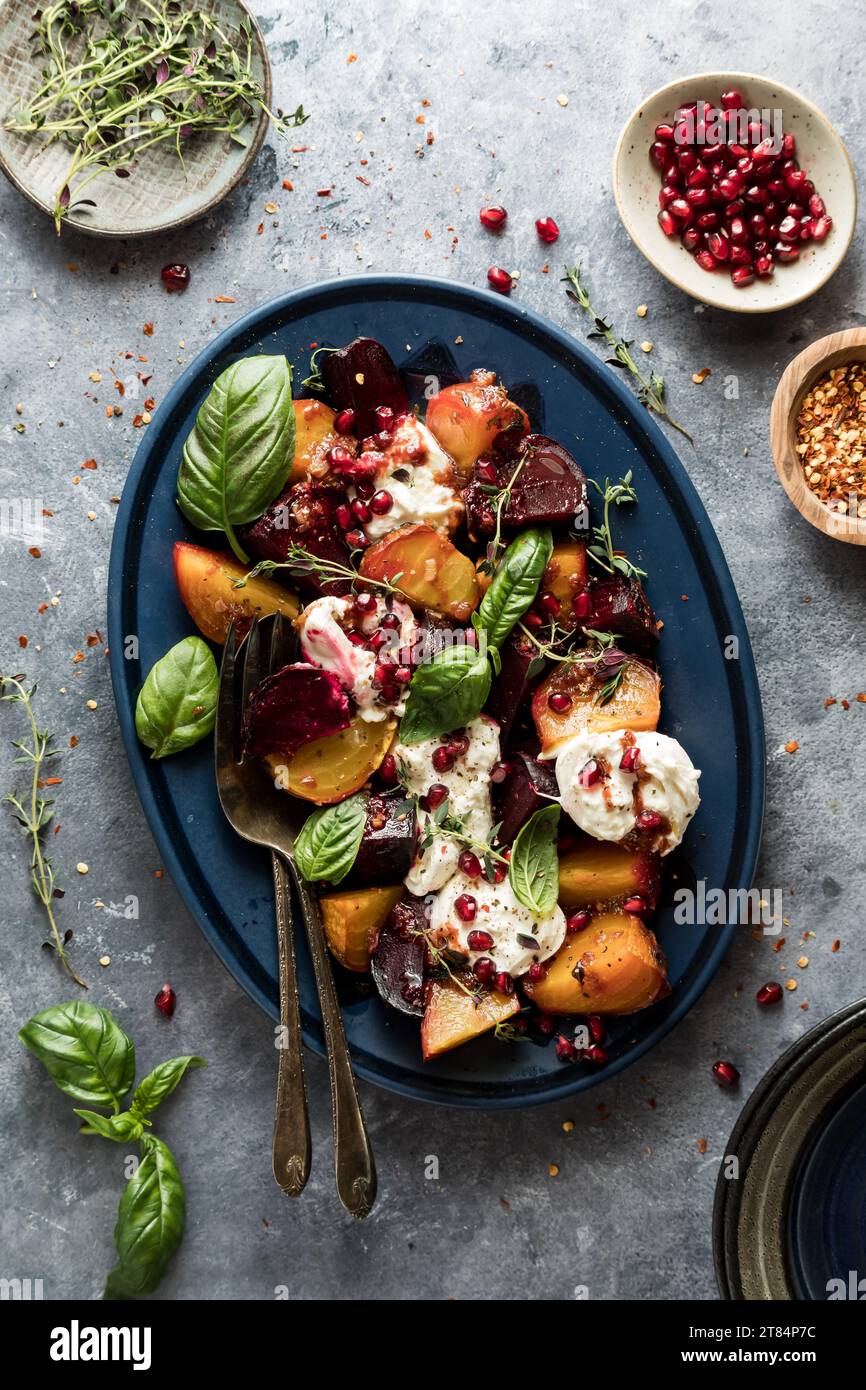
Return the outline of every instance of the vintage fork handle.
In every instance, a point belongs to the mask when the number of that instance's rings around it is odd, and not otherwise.
[[[311,1142],[303,1062],[303,1051],[293,932],[289,873],[278,853],[271,852],[275,897],[279,976],[281,1043],[278,1054],[277,1090],[273,1136],[273,1171],[276,1182],[287,1196],[298,1197],[308,1181],[311,1162]]]
[[[360,1219],[368,1215],[374,1203],[377,1186],[376,1169],[358,1097],[331,966],[327,951],[318,902],[298,873],[293,861],[289,860],[298,894],[308,937],[323,1023],[330,1075],[335,1153],[336,1186],[341,1202],[352,1215]]]

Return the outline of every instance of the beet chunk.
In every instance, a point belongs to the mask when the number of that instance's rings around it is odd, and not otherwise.
[[[371,972],[379,993],[385,1003],[406,1014],[422,1016],[424,1012],[424,969],[427,944],[422,933],[429,927],[429,914],[426,900],[404,892],[403,896],[394,907],[380,930],[371,954]]]
[[[485,710],[500,724],[500,741],[503,746],[508,743],[514,732],[531,691],[533,677],[529,674],[538,651],[531,641],[520,633],[512,633],[501,647],[501,673],[493,682]]]
[[[283,563],[290,547],[299,546],[317,558],[348,566],[351,556],[335,512],[340,505],[349,503],[344,489],[331,483],[303,482],[285,490],[255,523],[238,531],[241,541],[256,559]],[[349,581],[326,581],[311,571],[290,573],[291,583],[303,591],[318,594],[348,592]]]
[[[290,755],[306,742],[347,729],[351,721],[349,698],[334,675],[307,664],[288,665],[262,681],[251,694],[244,721],[244,747],[247,754],[259,756],[275,753]]]
[[[641,653],[649,653],[654,649],[659,637],[655,615],[640,581],[620,576],[614,576],[597,581],[590,590],[590,614],[584,626],[600,631],[617,633],[625,645]]]
[[[587,504],[586,473],[562,445],[544,435],[530,434],[523,438],[516,452],[505,457],[497,452],[485,456],[476,463],[473,478],[463,493],[470,533],[476,536],[493,535],[496,525],[496,494],[506,488],[522,459],[522,467],[513,485],[508,506],[503,510],[502,525],[507,532],[537,524],[572,524],[578,514],[584,515]],[[490,470],[495,470],[495,482]]]
[[[523,825],[535,811],[550,803],[551,798],[558,799],[558,789],[553,763],[539,761],[525,753],[516,753],[509,758],[510,773],[499,792],[497,804],[497,815],[500,822],[499,838],[504,843],[511,843]]]
[[[331,405],[338,411],[350,408],[356,413],[352,432],[358,438],[375,434],[383,427],[375,415],[376,408],[386,406],[397,416],[408,411],[408,398],[399,374],[390,355],[383,345],[371,338],[359,337],[338,351],[322,353],[321,370]]]
[[[416,836],[416,815],[413,801],[398,790],[387,794],[370,794],[367,801],[365,826],[359,851],[353,868],[342,882],[343,887],[375,886],[404,879],[412,865]]]

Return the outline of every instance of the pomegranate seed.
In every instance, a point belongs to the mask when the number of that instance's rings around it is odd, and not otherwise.
[[[511,274],[501,267],[496,266],[492,266],[488,269],[487,278],[489,283],[493,289],[502,294],[509,294],[512,288],[513,283]]]
[[[346,539],[351,548],[356,549],[364,549],[369,545],[369,541],[362,530],[356,528],[346,532]]]
[[[832,226],[832,218],[828,215],[817,216],[813,222],[811,230],[813,239],[817,241],[821,241],[826,237]]]
[[[793,158],[796,152],[796,143],[794,135],[790,133],[783,134],[782,149],[782,155],[786,158]]]
[[[479,878],[483,872],[481,862],[477,855],[471,851],[465,850],[459,855],[458,865],[459,869],[467,876],[471,878]]]
[[[670,141],[654,141],[650,148],[650,157],[660,170],[665,168],[670,158],[672,150]]]
[[[368,640],[368,646],[376,654],[389,642],[389,638],[385,632],[379,630],[373,634]]]
[[[802,191],[807,180],[807,176],[804,170],[797,168],[790,168],[785,171],[785,181],[789,190],[796,192]]]
[[[687,176],[697,167],[698,163],[696,154],[690,149],[683,149],[676,155],[676,162],[679,172]]]
[[[455,910],[462,921],[467,922],[473,921],[477,913],[477,900],[471,894],[460,894],[455,901]],[[477,934],[485,938],[484,943],[476,949],[488,949],[492,944],[492,940],[487,933],[481,932]]]
[[[355,607],[361,613],[365,615],[371,615],[377,610],[377,601],[374,595],[367,591],[356,593],[354,600]]]
[[[335,516],[338,523],[344,531],[348,531],[353,524],[353,517],[349,506],[345,504],[339,504],[335,511]]]
[[[380,490],[372,495],[369,502],[369,508],[372,513],[377,516],[382,516],[387,514],[391,509],[393,505],[393,499],[390,493],[385,490]]]
[[[755,263],[755,270],[757,275],[762,276],[766,276],[772,273],[774,263],[772,255],[766,254],[757,256]]]
[[[730,263],[732,267],[739,266],[751,266],[752,262],[752,254],[750,248],[746,245],[737,244],[730,247]]]
[[[672,200],[668,207],[668,211],[674,215],[677,220],[686,222],[690,220],[692,215],[692,211],[691,206],[685,198],[680,196]]]
[[[719,263],[707,249],[698,253],[695,258],[698,264],[706,271],[714,271]]]
[[[369,500],[373,495],[375,490],[375,486],[371,479],[367,478],[362,478],[356,484],[356,493],[365,500]]]
[[[559,714],[564,713],[571,708],[573,702],[571,696],[564,692],[552,692],[548,697],[547,703],[551,710]]]
[[[554,616],[558,616],[560,611],[560,602],[556,595],[549,592],[542,594],[538,600],[539,605],[547,612]]]
[[[756,239],[760,240],[766,237],[768,230],[768,223],[766,217],[762,214],[756,212],[749,220],[749,224],[752,234]]]
[[[552,1034],[554,1026],[554,1021],[549,1015],[540,1014],[536,1020],[536,1026],[541,1033],[548,1036]]]
[[[726,218],[730,219],[742,216],[745,212],[745,203],[740,199],[737,199],[727,204],[724,210]]]
[[[162,987],[154,998],[154,1003],[156,1008],[167,1017],[171,1018],[175,1012],[176,1004],[176,994],[174,990],[168,983],[164,983]]]
[[[716,259],[720,261],[728,260],[730,249],[727,237],[721,232],[714,233],[710,233],[707,239],[707,248]]]
[[[331,466],[339,471],[347,469],[351,469],[355,462],[354,456],[344,445],[333,445],[328,451],[326,457],[328,462]]]
[[[468,933],[467,940],[467,945],[471,951],[485,951],[493,948],[494,942],[492,935],[484,930],[478,929],[474,929]],[[468,901],[474,904],[475,900],[468,897]],[[474,906],[471,916],[475,916]]]
[[[598,761],[594,759],[590,759],[581,770],[578,776],[578,785],[584,788],[590,788],[598,784],[602,779],[602,769]]]
[[[354,645],[358,647],[367,647],[367,639],[362,632],[354,631],[350,631],[346,633],[348,640]]]
[[[346,408],[338,413],[334,421],[334,427],[336,432],[341,435],[346,435],[351,434],[354,426],[355,418],[355,411],[351,408]]]
[[[702,231],[714,230],[718,228],[720,219],[716,211],[700,213],[695,222],[697,226]]]
[[[641,916],[647,912],[648,906],[644,898],[639,895],[632,895],[623,902],[623,911],[631,915]]]
[[[604,1039],[606,1030],[603,1019],[597,1015],[588,1016],[587,1025],[593,1042],[597,1044],[601,1043]]]
[[[400,626],[400,619],[395,613],[386,613],[381,620],[381,626],[388,630],[397,630]]]
[[[655,830],[661,827],[663,823],[663,818],[659,812],[648,809],[640,811],[636,819],[636,826],[641,830]]]
[[[376,664],[373,679],[376,684],[381,685],[390,684],[394,668],[393,664],[387,661],[383,661]]]
[[[484,227],[492,232],[500,229],[504,226],[508,215],[506,209],[497,205],[490,205],[492,206],[482,207],[479,213],[479,219]]]
[[[774,981],[766,983],[757,991],[756,998],[758,1004],[762,1006],[774,1005],[780,1002],[783,997],[783,990],[779,983]]]
[[[506,780],[510,772],[510,765],[506,762],[497,762],[491,770],[490,777],[491,782],[495,784],[501,784]]]
[[[658,221],[665,235],[669,237],[675,235],[677,228],[676,220],[672,214],[668,209],[662,209],[658,214]]]
[[[779,235],[783,241],[792,241],[796,240],[799,232],[799,223],[795,217],[789,214],[779,223]]]
[[[434,783],[429,787],[426,795],[427,809],[434,810],[446,800],[449,794],[448,788],[444,784]]]
[[[774,246],[774,254],[779,261],[786,263],[796,261],[799,257],[800,253],[798,245],[779,241]]]
[[[715,1078],[720,1086],[727,1089],[735,1087],[740,1079],[740,1074],[737,1068],[729,1061],[719,1060],[713,1064],[712,1071]]]
[[[690,252],[694,252],[702,245],[703,239],[703,235],[699,228],[695,227],[689,227],[682,233],[682,240],[683,244]]]
[[[722,93],[720,100],[721,109],[725,111],[739,109],[743,107],[743,96],[739,89],[734,88]]]
[[[386,784],[393,785],[398,781],[398,770],[395,757],[391,754],[386,754],[381,763],[379,769],[379,776]]]
[[[544,963],[536,961],[532,963],[527,973],[530,980],[534,982],[539,982],[545,978],[547,974],[547,967]]]
[[[571,914],[567,920],[566,926],[568,934],[574,934],[580,931],[588,925],[591,919],[591,913],[585,909],[580,909]]]
[[[559,1034],[554,1041],[554,1047],[557,1058],[561,1061],[573,1062],[577,1060],[578,1055],[577,1050],[572,1042],[563,1035]]]
[[[674,127],[669,123],[661,123],[655,129],[655,139],[661,141],[673,141],[675,137]]]
[[[622,770],[633,771],[637,768],[640,760],[640,748],[636,745],[632,745],[624,750],[619,766]]]
[[[371,512],[369,507],[363,499],[357,497],[351,501],[351,509],[356,519],[362,524],[368,523],[371,519]]]
[[[496,862],[493,869],[494,882],[497,884],[503,882],[508,872],[507,864]]]
[[[735,268],[732,272],[731,276],[733,284],[738,288],[747,286],[753,282],[755,277],[755,273],[752,265],[743,265]]]
[[[585,1060],[597,1065],[602,1065],[608,1062],[609,1058],[608,1053],[600,1046],[594,1044],[583,1050],[581,1054],[581,1060]]]
[[[432,755],[432,762],[434,769],[438,772],[443,773],[450,770],[454,766],[455,759],[449,748],[443,745],[436,748]]]
[[[809,212],[814,217],[820,217],[825,211],[825,205],[823,199],[815,193],[809,198]]]
[[[772,137],[767,137],[759,141],[752,150],[752,159],[756,162],[763,162],[774,159],[776,156],[777,152],[774,146],[774,141]]]
[[[163,267],[161,271],[161,278],[167,293],[174,293],[184,291],[189,285],[191,278],[190,268],[185,263],[173,263]]]
[[[581,619],[587,616],[590,612],[591,604],[589,593],[586,591],[575,596],[572,605],[572,611],[575,618]]]
[[[535,225],[538,236],[544,242],[549,244],[554,242],[558,239],[559,233],[559,229],[557,224],[552,217],[546,217],[536,220]]]
[[[488,957],[480,957],[474,963],[472,969],[476,978],[480,983],[487,984],[492,983],[495,976],[495,964],[493,960]]]
[[[492,460],[483,458],[478,460],[475,466],[475,475],[476,479],[488,484],[496,485],[498,481],[498,471],[495,463]]]
[[[711,182],[711,175],[708,169],[703,165],[697,165],[688,175],[686,181],[687,189],[700,188],[706,188]]]
[[[399,685],[405,685],[412,679],[412,669],[408,666],[399,666],[393,669],[392,677],[394,682]]]
[[[495,981],[495,986],[498,991],[503,994],[510,995],[514,993],[514,983],[510,974],[504,971],[500,971],[496,974]]]
[[[380,699],[382,703],[394,705],[401,699],[401,692],[398,686],[392,683],[387,683],[382,686],[380,690]]]

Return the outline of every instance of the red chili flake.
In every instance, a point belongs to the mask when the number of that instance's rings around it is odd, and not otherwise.
[[[69,741],[69,746],[71,750],[78,746],[79,740],[76,735],[71,735]]]
[[[138,429],[142,427],[144,423],[142,414],[136,414],[133,419],[132,423],[134,428]]]
[[[62,784],[63,779],[58,776],[45,778],[41,785],[48,787]]]
[[[288,179],[282,179],[282,188],[287,191],[294,191],[294,186],[292,181]]]
[[[72,659],[73,664],[77,664],[85,660],[85,656],[82,650],[78,650]]]
[[[650,1109],[655,1110],[657,1107],[657,1101],[654,1097],[652,1098],[647,1098],[646,1103]]]
[[[97,631],[95,633],[86,635],[86,644],[88,647],[92,647],[102,642],[101,634]]]
[[[425,229],[424,236],[425,240],[431,239],[432,235],[429,229]]]
[[[147,397],[144,403],[144,407],[146,411],[153,411],[155,408],[155,400],[151,397]]]
[[[846,711],[850,708],[850,702],[846,699],[843,698],[840,702],[842,709]]]
[[[415,116],[415,123],[422,125],[426,123],[426,117],[421,114]]]
[[[431,147],[435,141],[435,136],[432,131],[428,131],[426,138],[426,144]]]
[[[371,181],[363,175],[356,175],[356,180],[363,185],[367,187],[371,186]]]
[[[264,222],[258,224],[257,235],[261,236],[264,232]]]
[[[154,332],[154,324],[151,322],[145,322],[143,326],[143,332],[145,336],[152,336]]]
[[[786,937],[779,937],[773,944],[773,948],[774,952],[779,953],[783,948],[786,943]]]
[[[28,638],[24,635],[19,635],[18,639],[19,647],[24,648],[28,647]]]
[[[158,879],[161,879],[164,875],[164,870],[161,869],[157,869],[154,876]]]
[[[291,153],[302,153],[307,151],[308,146],[296,146],[291,148]]]
[[[233,296],[221,295],[214,296],[214,302],[219,303],[235,303],[237,299]]]
[[[707,1152],[708,1146],[708,1142],[706,1138],[702,1138],[697,1141],[697,1146],[699,1153],[704,1154]]]
[[[84,461],[81,465],[84,470],[97,471],[98,465],[95,459],[91,458]]]
[[[421,106],[425,108],[429,108],[432,104],[430,99],[425,98],[421,100]]]
[[[327,197],[331,196],[332,192],[332,188],[321,188],[317,190],[317,197]]]
[[[37,611],[42,614],[48,610],[49,604],[42,602],[38,607]]]
[[[355,52],[350,52],[346,60],[347,65],[351,65],[357,61],[358,56]]]
[[[125,397],[125,384],[119,378],[115,378],[114,383],[115,388],[121,397]]]
[[[54,513],[53,511],[45,508],[41,508],[41,514],[46,517],[53,517]]]
[[[37,559],[42,557],[42,553],[40,548],[34,546],[29,548],[28,552],[32,557]]]
[[[834,941],[831,947],[831,953],[838,953],[841,946],[841,940],[838,938],[834,940]]]
[[[832,697],[829,697],[824,700],[823,706],[825,710],[833,706],[837,703],[836,699]]]
[[[792,754],[799,750],[799,744],[797,740],[791,739],[784,746],[786,752]]]

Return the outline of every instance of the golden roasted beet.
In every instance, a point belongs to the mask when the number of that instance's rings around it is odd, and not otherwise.
[[[324,931],[329,948],[340,964],[350,971],[365,972],[369,969],[369,955],[381,928],[403,891],[402,884],[392,886],[374,887],[323,894],[319,899]]]
[[[465,624],[480,601],[481,593],[473,562],[437,531],[423,524],[409,524],[392,531],[364,552],[360,567],[361,576],[379,581],[392,580],[411,603]]]
[[[520,1006],[516,997],[495,992],[484,992],[475,1000],[450,978],[432,981],[421,1027],[422,1054],[425,1062],[490,1030],[519,1011]]]
[[[468,482],[475,462],[481,455],[490,451],[503,434],[518,437],[529,432],[529,421],[524,411],[509,399],[503,387],[496,384],[495,373],[476,370],[468,382],[459,383],[445,388],[429,401],[424,420],[445,451],[451,455],[464,482]]]
[[[602,705],[597,698],[610,672],[595,664],[560,663],[549,677],[537,687],[532,700],[532,712],[543,754],[550,753],[569,738],[587,728],[603,731],[627,728],[635,732],[656,729],[660,714],[660,677],[651,667],[637,659],[628,659],[621,682],[610,700]],[[552,695],[565,695],[571,701],[563,711],[552,710],[548,699]]]
[[[658,896],[660,875],[658,855],[644,851],[629,850],[617,844],[588,840],[561,856],[559,862],[559,904],[567,913],[578,908],[612,906],[634,895],[642,896],[650,909],[655,907]]]
[[[594,917],[588,926],[578,933],[568,935],[556,955],[549,961],[546,977],[537,983],[524,981],[525,992],[542,1011],[558,1015],[583,1014],[629,1014],[643,1009],[669,993],[666,959],[652,932],[639,917],[619,912],[610,912]]]
[[[558,543],[554,546],[540,586],[540,592],[553,594],[559,602],[559,611],[554,618],[563,629],[572,630],[584,620],[588,611],[586,546],[583,541],[572,540]]]
[[[396,725],[395,720],[365,721],[356,716],[345,730],[305,743],[289,758],[276,754],[265,755],[264,761],[277,786],[302,799],[318,804],[332,804],[361,789],[379,767],[391,743]]]
[[[234,587],[248,570],[233,556],[183,542],[175,542],[173,555],[175,579],[183,602],[203,636],[214,643],[224,643],[232,619],[236,621],[239,636],[244,636],[253,618],[280,612],[293,619],[300,609],[297,598],[273,580],[260,577],[250,580],[241,590]]]
[[[306,478],[310,464],[324,458],[331,445],[339,441],[340,437],[334,430],[335,411],[321,401],[313,399],[300,399],[293,402],[296,430],[295,454],[289,483],[294,484]]]

